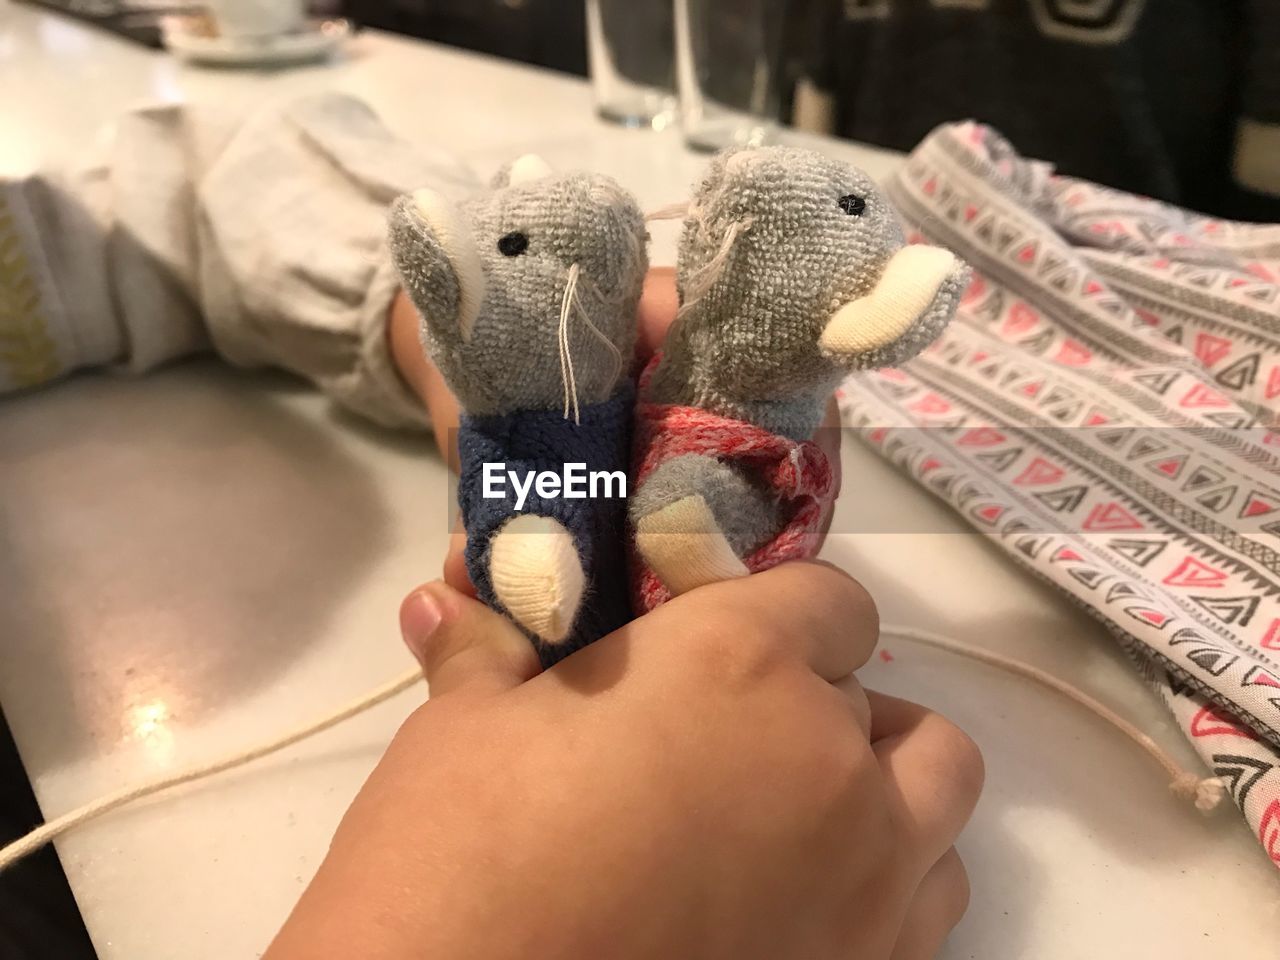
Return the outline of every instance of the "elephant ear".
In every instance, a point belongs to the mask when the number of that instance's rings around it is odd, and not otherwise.
[[[431,189],[421,189],[397,199],[390,212],[389,243],[392,257],[408,292],[430,332],[445,343],[467,342],[471,336],[485,295],[485,276],[479,251],[465,215],[443,195]]]
[[[491,181],[491,186],[495,189],[521,185],[545,178],[554,172],[552,167],[541,157],[533,153],[523,155],[506,164],[496,173]]]
[[[827,322],[819,341],[822,353],[840,367],[851,370],[865,368],[869,359],[897,353],[894,344],[921,341],[912,352],[918,352],[938,333],[954,312],[967,272],[965,265],[950,251],[937,247],[917,244],[902,247],[890,258],[874,288],[867,294],[840,307]],[[926,325],[931,329],[929,340],[909,335]]]

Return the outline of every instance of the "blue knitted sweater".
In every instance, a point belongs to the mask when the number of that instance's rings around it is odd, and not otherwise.
[[[516,493],[508,481],[503,499],[483,498],[483,464],[500,463],[523,476],[528,472],[550,471],[561,474],[566,463],[584,463],[587,471],[628,471],[634,390],[629,380],[612,398],[580,409],[580,425],[564,418],[559,411],[520,411],[499,415],[462,418],[458,438],[460,465],[458,499],[467,536],[465,558],[468,572],[481,600],[495,609],[506,612],[495,595],[489,568],[492,537],[505,522],[516,515]],[[520,512],[557,519],[573,536],[587,581],[582,606],[566,641],[554,646],[534,640],[544,667],[627,623],[631,619],[626,577],[625,498],[543,499],[531,488]]]

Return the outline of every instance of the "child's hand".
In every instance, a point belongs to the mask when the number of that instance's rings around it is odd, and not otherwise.
[[[972,742],[947,721],[914,704],[865,693],[850,673],[865,662],[876,641],[878,617],[866,591],[844,574],[822,564],[787,564],[745,579],[710,585],[676,599],[543,673],[529,643],[507,620],[441,583],[426,585],[408,599],[401,614],[407,641],[423,662],[433,697],[406,722],[342,822],[328,857],[268,955],[269,960],[318,957],[407,958],[657,958],[924,960],[932,956],[967,904],[967,881],[952,844],[971,812],[982,782],[982,762]]]

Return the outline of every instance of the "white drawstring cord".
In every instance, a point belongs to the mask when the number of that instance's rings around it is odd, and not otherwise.
[[[73,828],[135,801],[181,785],[206,778],[247,764],[318,734],[387,700],[424,679],[421,670],[416,668],[320,719],[277,738],[244,751],[173,774],[111,792],[59,816],[0,849],[0,872]]]
[[[1184,768],[1149,736],[1108,707],[1072,685],[1030,664],[921,629],[891,624],[881,624],[881,636],[888,636],[924,644],[991,665],[1031,680],[1068,698],[1087,709],[1123,733],[1149,754],[1171,776],[1169,788],[1178,797],[1194,801],[1196,808],[1205,814],[1217,809],[1226,793],[1225,783],[1219,778],[1202,778]]]

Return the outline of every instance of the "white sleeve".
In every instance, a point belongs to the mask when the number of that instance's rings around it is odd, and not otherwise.
[[[168,105],[131,112],[118,120],[102,161],[75,176],[54,172],[0,180],[0,392],[32,386],[82,367],[107,365],[138,372],[209,346],[238,366],[276,366],[299,373],[350,409],[390,426],[423,425],[426,413],[395,372],[386,342],[385,317],[398,285],[384,246],[386,206],[397,194],[424,185],[455,194],[474,185],[470,171],[444,154],[417,149],[393,137],[366,105],[345,95],[325,94],[235,118],[210,106]]]

